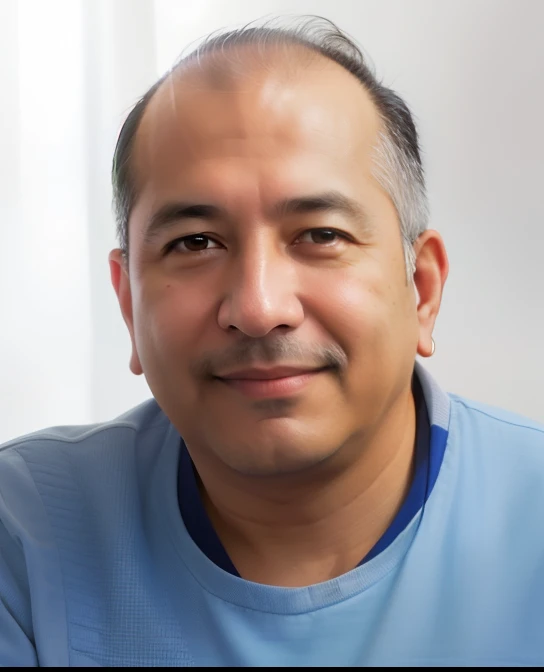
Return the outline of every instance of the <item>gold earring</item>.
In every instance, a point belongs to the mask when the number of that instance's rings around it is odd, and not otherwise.
[[[431,337],[432,345],[431,353],[430,356],[433,356],[435,352],[435,342],[433,337]]]

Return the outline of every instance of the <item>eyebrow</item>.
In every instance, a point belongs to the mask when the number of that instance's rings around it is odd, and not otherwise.
[[[299,215],[323,212],[338,213],[346,216],[358,224],[362,232],[369,230],[369,221],[366,211],[357,201],[346,196],[340,192],[334,190],[318,194],[285,199],[275,204],[272,209],[272,215],[279,218],[291,215]],[[168,203],[159,208],[152,216],[144,234],[144,243],[150,243],[159,234],[171,228],[183,220],[196,219],[214,219],[225,218],[227,214],[226,210],[215,205],[184,202],[180,201]]]
[[[283,200],[274,206],[274,210],[275,214],[281,217],[293,214],[303,214],[321,212],[334,212],[345,215],[352,219],[364,221],[368,219],[363,207],[356,201],[337,191],[329,191],[324,193]]]

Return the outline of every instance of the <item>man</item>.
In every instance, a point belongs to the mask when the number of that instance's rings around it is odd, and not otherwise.
[[[108,424],[50,429],[9,443],[0,454],[0,662],[4,665],[202,666],[279,665],[536,665],[544,662],[544,429],[523,418],[444,393],[415,358],[434,354],[433,329],[449,267],[441,235],[427,228],[425,189],[416,132],[409,110],[399,97],[376,81],[349,39],[328,22],[308,21],[297,29],[249,28],[207,40],[202,48],[182,61],[144,96],[126,120],[115,152],[113,176],[121,246],[110,254],[111,277],[132,342],[131,371],[145,376],[155,398]]]

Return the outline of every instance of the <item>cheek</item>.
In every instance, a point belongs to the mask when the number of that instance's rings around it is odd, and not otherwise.
[[[362,345],[374,341],[379,333],[384,330],[388,322],[390,311],[387,298],[379,288],[377,279],[358,273],[353,273],[351,268],[312,285],[320,290],[308,304],[312,303],[311,311],[316,313],[317,319],[324,324],[349,355],[358,351]]]
[[[354,364],[364,363],[365,367],[373,367],[381,363],[385,364],[388,358],[396,358],[396,352],[401,350],[406,343],[412,341],[408,337],[416,323],[415,310],[410,311],[408,292],[404,285],[404,279],[392,281],[388,281],[386,275],[379,272],[351,273],[350,269],[313,286],[319,286],[319,294],[309,301],[309,307],[321,324],[326,327],[334,341],[339,343]]]
[[[183,363],[185,354],[194,353],[205,332],[209,330],[209,318],[212,308],[206,300],[206,293],[186,283],[182,286],[178,283],[170,281],[150,283],[140,292],[134,313],[136,342],[140,356],[146,360],[146,364],[153,366],[159,363],[171,368],[174,362]]]

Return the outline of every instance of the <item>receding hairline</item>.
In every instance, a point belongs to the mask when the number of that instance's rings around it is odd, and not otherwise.
[[[191,89],[225,90],[226,91],[238,89],[246,82],[259,81],[264,73],[281,73],[281,78],[287,83],[303,76],[308,69],[329,70],[347,81],[351,81],[372,105],[377,114],[378,110],[367,88],[357,76],[326,54],[321,52],[312,45],[293,41],[282,43],[272,42],[264,46],[248,43],[229,45],[221,51],[212,50],[200,56],[192,54],[181,61],[159,81],[148,100],[137,128],[134,140],[136,140],[140,126],[158,103],[158,98],[164,96],[167,87],[185,86]],[[256,57],[249,59],[242,58],[250,53]]]
[[[359,78],[336,61],[307,44],[294,42],[279,43],[270,43],[265,46],[266,52],[255,44],[247,43],[231,45],[219,54],[214,51],[207,52],[199,59],[190,56],[179,63],[159,81],[146,105],[134,135],[130,161],[132,176],[138,191],[142,185],[135,169],[135,156],[138,151],[141,127],[149,123],[149,118],[170,94],[168,89],[186,86],[189,90],[232,91],[242,88],[245,82],[260,82],[263,74],[281,73],[281,81],[288,83],[302,77],[308,69],[327,70],[352,83],[360,93],[375,115],[377,126],[376,143],[380,131],[385,131],[385,125],[377,107],[369,91]],[[242,62],[241,58],[249,52],[259,52],[254,60]],[[293,51],[298,58],[292,60]]]
[[[206,51],[202,54],[196,52],[181,60],[168,75],[174,77],[195,74],[195,79],[203,79],[209,87],[218,88],[239,85],[240,80],[249,78],[253,73],[258,75],[264,71],[283,69],[283,75],[297,77],[304,70],[316,64],[321,67],[332,67],[348,73],[344,67],[309,43],[300,42],[293,38],[282,41],[278,36],[277,40],[261,45],[250,42],[229,45],[225,48]]]

